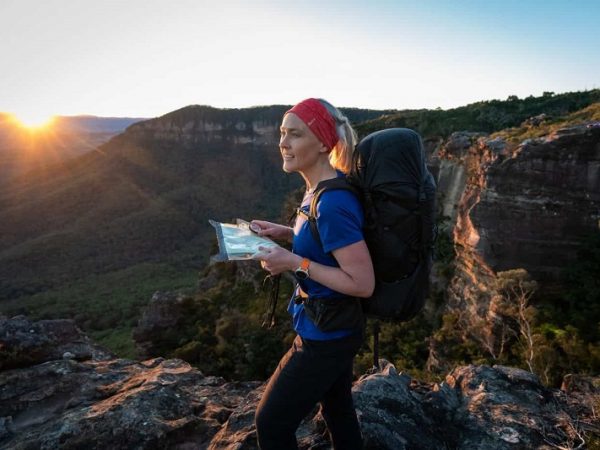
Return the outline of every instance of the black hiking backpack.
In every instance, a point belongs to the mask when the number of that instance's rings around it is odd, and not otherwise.
[[[317,187],[311,203],[308,218],[312,236],[320,243],[316,220],[316,206],[321,195],[327,190],[344,189],[353,191],[361,201],[365,214],[364,236],[373,262],[376,281],[376,286],[373,295],[362,302],[365,316],[384,320],[403,321],[411,320],[422,308],[429,291],[429,279],[433,258],[433,245],[437,234],[435,220],[435,182],[425,163],[425,156],[420,136],[413,129],[393,128],[372,133],[361,141],[355,150],[352,170],[348,176],[322,181]]]

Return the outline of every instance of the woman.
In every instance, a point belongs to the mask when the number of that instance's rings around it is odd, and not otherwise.
[[[361,205],[354,194],[346,190],[331,190],[323,193],[317,205],[317,223],[321,244],[313,238],[308,223],[302,215],[298,215],[294,228],[258,220],[252,222],[253,229],[260,235],[293,242],[292,252],[280,247],[266,250],[258,257],[263,268],[274,275],[286,271],[294,271],[299,284],[288,308],[293,318],[294,328],[298,335],[270,379],[257,409],[256,420],[258,443],[262,450],[284,450],[297,448],[295,432],[302,419],[319,403],[335,449],[344,450],[362,448],[362,440],[351,393],[353,359],[361,345],[363,337],[363,325],[323,331],[307,315],[304,303],[309,298],[328,299],[338,302],[356,301],[356,297],[369,297],[373,292],[375,281],[371,259],[362,235],[363,215]],[[347,120],[335,107],[321,99],[306,99],[285,113],[281,127],[280,147],[284,172],[299,172],[306,184],[306,192],[300,208],[307,213],[310,202],[319,182],[341,176],[349,171],[357,136]]]

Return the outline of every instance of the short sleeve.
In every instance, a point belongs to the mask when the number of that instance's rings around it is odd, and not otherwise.
[[[357,197],[351,192],[347,190],[332,190],[323,192],[317,204],[317,226],[323,247],[323,250],[327,253],[363,240],[363,231],[362,231],[364,220],[362,207]]]

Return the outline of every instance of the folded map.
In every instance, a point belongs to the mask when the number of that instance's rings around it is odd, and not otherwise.
[[[278,246],[275,242],[267,238],[258,236],[255,232],[250,229],[250,223],[241,219],[237,219],[236,224],[222,223],[209,219],[209,223],[215,228],[218,241],[219,254],[211,256],[211,262],[238,260],[246,260],[253,259],[256,255],[260,253],[259,247],[267,248]]]

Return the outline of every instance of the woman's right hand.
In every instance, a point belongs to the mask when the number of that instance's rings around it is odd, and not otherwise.
[[[263,236],[279,240],[285,240],[291,242],[293,238],[293,231],[291,227],[286,226],[266,221],[258,220],[252,220],[250,225],[250,229],[255,232],[260,236]]]

